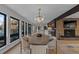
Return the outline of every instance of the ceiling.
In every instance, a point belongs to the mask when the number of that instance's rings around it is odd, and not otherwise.
[[[7,6],[15,11],[24,17],[28,19],[26,20],[28,20],[34,24],[38,24],[37,23],[34,19],[38,14],[38,9],[41,8],[41,15],[44,17],[45,21],[44,19],[43,24],[45,24],[49,22],[62,14],[66,12],[72,8],[76,6],[76,4],[7,4]]]
[[[73,14],[66,17],[64,18],[79,18],[79,12],[77,12]]]

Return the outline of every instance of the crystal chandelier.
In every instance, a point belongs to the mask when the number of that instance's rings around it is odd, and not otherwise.
[[[38,23],[42,22],[44,19],[44,17],[40,15],[41,8],[39,8],[38,11],[38,15],[35,19]]]

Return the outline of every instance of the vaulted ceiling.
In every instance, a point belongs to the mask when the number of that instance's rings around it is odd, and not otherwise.
[[[38,23],[33,19],[38,15],[38,9],[41,8],[41,15],[44,16],[45,21],[44,19],[43,24],[45,24],[49,22],[59,16],[66,12],[72,8],[76,6],[76,4],[10,4],[8,5],[7,3],[7,6],[15,11],[24,17],[28,19],[26,20],[28,20],[33,23],[36,24]]]

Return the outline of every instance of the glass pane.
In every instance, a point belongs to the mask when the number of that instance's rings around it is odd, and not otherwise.
[[[4,46],[6,43],[6,33],[5,35],[6,31],[5,32],[6,29],[6,25],[4,24],[6,24],[5,20],[6,22],[5,15],[0,14],[0,47]]]
[[[44,26],[44,30],[47,30],[47,28],[48,27]]]
[[[27,22],[25,25],[25,33],[27,36]]]
[[[69,37],[74,37],[75,35],[75,30],[68,30],[70,29],[66,30],[68,29],[64,30],[64,36]]]
[[[40,26],[38,26],[38,30],[40,30]]]
[[[75,33],[76,21],[64,21],[64,29],[65,27],[64,32],[64,36],[70,37],[74,37],[75,35]]]
[[[23,38],[24,34],[24,22],[22,20],[21,24],[22,36]]]
[[[28,24],[28,35],[31,35],[31,24]]]
[[[64,22],[64,28],[66,28],[75,29],[76,23],[75,21],[71,21],[67,22],[68,21]]]
[[[19,20],[15,20],[17,19],[11,17],[10,22],[11,26],[10,24],[10,34],[11,42],[12,42],[18,39],[19,37]]]

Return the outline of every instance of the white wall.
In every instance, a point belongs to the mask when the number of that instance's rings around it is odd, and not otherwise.
[[[10,49],[6,52],[4,53],[7,54],[21,54],[22,53],[21,50],[20,43],[14,46],[14,47]]]

